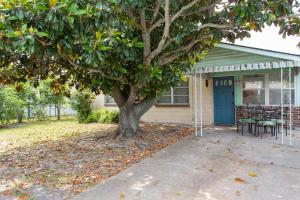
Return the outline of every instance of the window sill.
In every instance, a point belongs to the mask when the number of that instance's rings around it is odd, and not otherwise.
[[[111,104],[105,103],[104,106],[107,107],[117,107],[117,104]]]
[[[155,104],[155,107],[190,107],[190,104]]]

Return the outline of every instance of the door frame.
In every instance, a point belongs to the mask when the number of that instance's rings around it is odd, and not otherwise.
[[[226,75],[228,76],[224,75],[226,76],[216,76],[212,77],[212,95],[213,107],[212,112],[213,124],[217,126],[219,125],[220,126],[235,126],[236,124],[236,118],[235,101],[235,76],[233,75]],[[234,114],[233,117],[234,115],[233,123],[231,124],[225,125],[227,124],[216,124],[215,119],[215,87],[214,82],[215,84],[215,79],[217,79],[218,78],[232,78],[233,83],[232,87],[233,93],[233,110]]]

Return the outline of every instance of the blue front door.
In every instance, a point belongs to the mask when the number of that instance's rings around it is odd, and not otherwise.
[[[234,125],[235,123],[235,112],[234,91],[234,77],[217,77],[213,79],[214,88],[213,86],[214,94],[214,123],[217,125]]]

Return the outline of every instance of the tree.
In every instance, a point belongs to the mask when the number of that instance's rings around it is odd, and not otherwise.
[[[30,119],[31,117],[32,110],[36,107],[39,101],[38,98],[37,93],[37,89],[32,86],[31,86],[29,82],[26,82],[26,83],[19,85],[15,88],[17,88],[17,96],[22,100],[25,102],[27,110],[27,119]]]
[[[57,82],[54,80],[47,79],[47,80],[42,81],[39,88],[40,94],[40,103],[44,105],[44,106],[49,105],[54,105],[55,107],[57,117],[57,121],[61,119],[60,109],[61,111],[61,106],[66,103],[66,94],[67,96],[70,92],[69,89],[66,85],[62,85]]]
[[[23,100],[19,98],[18,94],[15,88],[6,86],[4,87],[0,87],[0,120],[1,124],[8,123],[13,119],[17,119],[18,123],[21,123],[24,113],[24,108],[26,104]]]
[[[184,79],[183,74],[202,57],[201,55],[218,42],[225,38],[232,42],[239,38],[250,37],[249,30],[261,31],[265,24],[274,24],[281,27],[281,34],[299,34],[299,17],[294,11],[297,6],[297,1],[287,0],[232,0],[228,1],[216,0],[118,0],[102,1],[72,0],[59,1],[55,0],[38,0],[34,1],[26,0],[21,0],[15,5],[13,0],[2,0],[0,4],[0,49],[2,53],[0,57],[0,83],[8,83],[26,80],[29,76],[43,79],[56,76],[62,84],[68,82],[78,88],[89,88],[96,93],[102,92],[113,96],[120,110],[119,125],[120,133],[125,136],[133,136],[137,131],[140,119],[144,113],[150,109],[164,90]]]

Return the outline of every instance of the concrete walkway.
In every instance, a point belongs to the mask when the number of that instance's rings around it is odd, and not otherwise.
[[[250,135],[242,136],[236,134],[231,131],[211,131],[202,138],[198,137],[189,137],[167,148],[156,154],[153,158],[147,159],[85,192],[74,198],[74,200],[190,200],[231,200],[235,199],[264,200],[272,200],[276,199],[289,200],[300,200],[300,147],[283,146],[276,144],[275,138],[269,138],[261,139]]]

